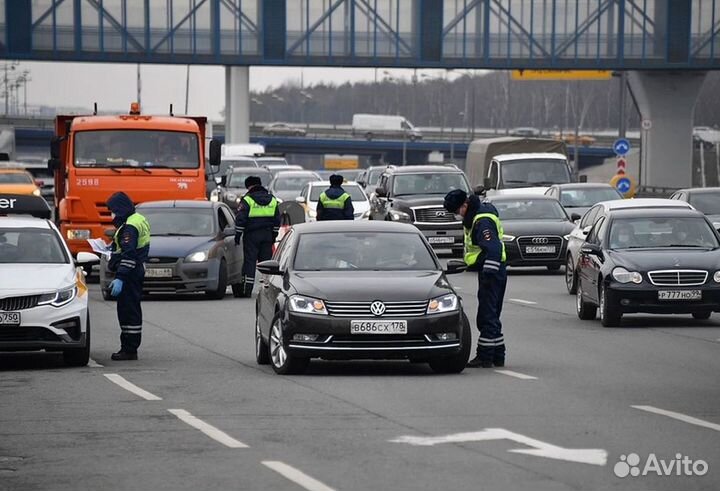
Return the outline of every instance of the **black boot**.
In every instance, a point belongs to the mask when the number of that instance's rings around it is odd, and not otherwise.
[[[505,365],[505,359],[503,358],[498,358],[493,360],[493,365],[496,367],[504,367]]]
[[[476,357],[468,362],[466,366],[468,367],[475,368],[481,367],[482,368],[489,368],[493,367],[493,363],[490,361],[485,360],[481,360],[479,356],[476,356]]]
[[[115,361],[119,361],[136,360],[138,359],[137,352],[127,352],[121,350],[111,355],[111,359]]]

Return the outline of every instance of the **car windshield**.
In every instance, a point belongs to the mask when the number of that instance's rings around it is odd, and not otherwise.
[[[272,179],[272,175],[268,172],[246,171],[248,172],[232,172],[229,176],[226,185],[228,187],[239,188],[243,188],[245,187],[244,183],[246,178],[250,176],[256,176],[260,178],[262,186],[267,186]]]
[[[199,159],[198,140],[196,134],[184,132],[143,130],[104,130],[100,131],[86,131],[76,132],[74,141],[75,155],[74,163],[78,167],[165,167],[181,169],[197,169],[199,165]]]
[[[294,176],[279,176],[273,181],[272,185],[273,191],[299,191],[309,182],[317,181],[318,177],[312,174],[306,174],[308,175]]]
[[[568,220],[567,216],[561,205],[557,201],[548,199],[519,199],[517,200],[510,200],[494,201],[493,204],[497,209],[501,220]]]
[[[362,201],[366,201],[367,199],[365,195],[359,186],[355,185],[343,185],[343,189],[348,193],[353,201],[357,202]],[[330,187],[328,186],[313,186],[310,195],[310,201],[314,202],[319,200],[320,194],[325,191]]]
[[[620,199],[623,197],[615,189],[608,187],[602,188],[593,188],[563,189],[560,195],[560,201],[562,205],[567,208],[578,207],[590,207],[599,202]]]
[[[69,262],[65,252],[56,233],[52,230],[31,228],[0,228],[0,263],[6,264],[23,263],[58,264],[64,264]]]
[[[720,192],[715,192],[713,193],[708,192],[704,193],[695,193],[691,194],[690,203],[698,210],[707,215],[720,215]]]
[[[610,229],[608,247],[614,249],[667,248],[671,247],[684,248],[696,248],[713,249],[718,247],[718,241],[714,232],[706,220],[700,217],[642,217],[617,219],[613,221]]]
[[[368,186],[375,185],[378,183],[381,176],[385,169],[384,168],[380,168],[378,169],[374,169],[369,171],[368,173],[367,180],[367,184]]]
[[[289,165],[285,158],[267,158],[263,158],[259,160],[259,165],[278,165],[287,166]]]
[[[467,182],[463,174],[459,173],[454,173],[447,172],[443,173],[432,173],[400,174],[396,175],[393,181],[393,196],[414,195],[446,195],[450,190],[459,189],[470,192]]]
[[[12,172],[10,173],[0,173],[0,184],[32,184],[33,182],[31,175],[24,172]]]
[[[146,208],[138,211],[150,222],[151,236],[211,236],[216,233],[213,212],[212,208]]]
[[[501,164],[502,182],[509,188],[517,187],[538,186],[566,183],[570,182],[570,177],[569,170],[565,161],[559,160],[520,160],[511,162],[507,161]]]
[[[294,261],[294,269],[302,271],[351,270],[362,271],[393,271],[438,270],[438,265],[418,233],[375,232],[330,232],[302,234],[299,239]]]

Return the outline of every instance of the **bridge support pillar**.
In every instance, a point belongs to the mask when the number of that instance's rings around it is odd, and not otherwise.
[[[642,154],[640,176],[633,176],[640,179],[642,185],[675,188],[688,187],[692,186],[693,152],[692,132],[694,117],[694,109],[702,85],[706,76],[706,72],[645,72],[633,71],[628,74],[629,86],[643,121],[641,136]]]
[[[225,141],[228,143],[248,143],[250,140],[250,108],[249,67],[233,67],[225,67]]]

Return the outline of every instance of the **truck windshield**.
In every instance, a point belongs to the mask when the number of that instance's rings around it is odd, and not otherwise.
[[[466,192],[471,192],[463,173],[454,173],[447,172],[443,173],[432,173],[402,174],[396,175],[393,184],[393,196],[412,195],[446,195],[450,190],[460,189]]]
[[[534,186],[545,186],[553,184],[570,183],[570,176],[568,167],[566,162],[561,160],[520,160],[512,162],[506,161],[501,163],[501,174],[503,183],[507,188]]]
[[[75,167],[150,167],[185,169],[199,169],[199,159],[198,140],[196,134],[184,132],[140,130],[103,130],[99,131],[84,131],[75,133]]]

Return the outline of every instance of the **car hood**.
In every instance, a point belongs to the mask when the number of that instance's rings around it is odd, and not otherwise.
[[[505,234],[518,236],[527,235],[554,235],[563,236],[572,232],[575,226],[572,222],[556,220],[504,220],[502,223]]]
[[[608,257],[612,259],[613,263],[624,267],[632,271],[646,271],[672,269],[688,269],[709,270],[711,275],[720,267],[720,249],[712,250],[697,250],[673,248],[671,249],[646,249],[606,251]]]
[[[191,252],[201,248],[204,244],[209,248],[213,241],[213,237],[206,236],[192,237],[179,237],[157,236],[152,236],[150,246],[149,257],[184,257]]]
[[[0,297],[16,296],[20,295],[45,293],[75,284],[76,270],[73,264],[0,264]]]
[[[330,301],[413,301],[426,300],[453,291],[442,272],[438,271],[328,271],[296,271],[291,274],[290,282],[297,292],[301,294]]]
[[[487,192],[487,196],[490,197],[494,195],[500,196],[515,195],[544,195],[549,188],[550,187],[523,187],[521,188],[508,188],[496,190],[491,190]]]

